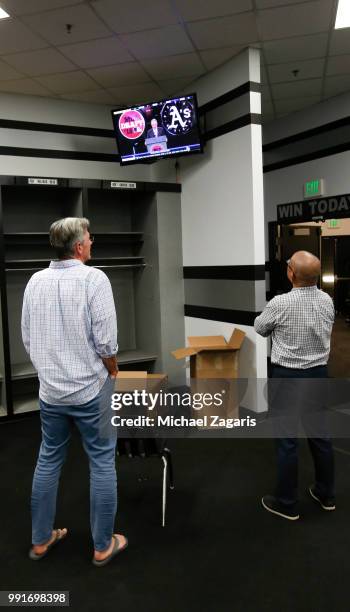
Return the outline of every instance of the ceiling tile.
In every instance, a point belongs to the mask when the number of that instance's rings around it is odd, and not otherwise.
[[[81,71],[75,71],[73,72],[56,74],[47,76],[37,77],[37,81],[45,87],[58,94],[82,91],[87,91],[95,89],[99,89],[99,86],[85,73]]]
[[[57,10],[39,13],[28,17],[23,17],[23,21],[33,30],[42,34],[46,40],[55,45],[67,44],[102,37],[106,37],[110,36],[111,32],[94,13],[87,5],[79,4],[81,5],[64,8]],[[72,24],[71,33],[67,33],[66,24]]]
[[[350,74],[350,55],[341,55],[339,56],[335,56],[329,57],[327,65],[327,75]]]
[[[200,55],[205,66],[208,70],[212,70],[217,67],[221,65],[239,53],[244,47],[239,45],[232,47],[227,47],[220,49],[212,49],[208,50],[200,51]]]
[[[130,63],[118,64],[116,65],[97,68],[87,70],[88,74],[96,81],[104,87],[113,87],[119,85],[133,85],[150,81],[150,78],[140,65],[135,62]]]
[[[265,57],[267,64],[270,64],[300,60],[324,57],[326,53],[327,45],[327,34],[320,34],[291,38],[283,40],[269,41],[263,43],[263,46]]]
[[[282,113],[288,113],[295,112],[307,107],[311,106],[320,102],[320,96],[310,96],[310,97],[281,100],[275,101],[276,112],[279,114]]]
[[[276,64],[268,66],[269,79],[271,83],[277,83],[290,81],[294,82],[310,78],[320,78],[323,76],[323,72],[325,61],[324,59],[312,59],[314,60],[302,61],[297,61],[290,63]],[[292,74],[294,70],[300,70],[297,75]]]
[[[48,97],[52,96],[52,92],[51,92],[43,86],[33,79],[24,79],[12,81],[6,81],[0,82],[0,91],[32,95],[36,95]]]
[[[194,42],[198,49],[220,48],[226,45],[232,47],[232,42],[238,45],[250,43],[258,40],[258,36],[255,17],[253,13],[244,13],[234,16],[196,22],[188,24],[188,30]]]
[[[142,64],[149,74],[156,80],[166,80],[170,77],[177,78],[188,76],[198,76],[204,72],[206,72],[197,54],[193,53],[178,55],[142,61]]]
[[[22,15],[31,14],[42,11],[47,10],[55,9],[81,3],[81,0],[1,0],[1,6],[6,9],[8,9],[9,15]]]
[[[32,76],[41,75],[74,70],[76,67],[57,51],[52,48],[47,48],[45,49],[16,54],[12,54],[8,56],[4,56],[4,59],[12,66],[26,75]]]
[[[113,97],[107,90],[99,90],[80,92],[61,94],[62,99],[72,100],[91,103],[104,104],[108,104],[113,105],[114,102]]]
[[[317,33],[329,30],[332,11],[332,3],[327,0],[316,0],[316,1],[270,9],[258,12],[258,18],[259,30],[263,39],[268,40]]]
[[[228,15],[252,10],[252,0],[225,0],[204,0],[199,1],[197,0],[176,0],[176,4],[182,16],[185,21],[192,21]]]
[[[26,26],[19,22],[14,20],[4,20],[0,22],[0,54],[13,53],[22,51],[42,48],[47,46],[47,43],[41,38],[37,36],[32,32]]]
[[[164,93],[167,95],[182,94],[185,88],[186,88],[194,81],[193,77],[185,77],[183,78],[164,80],[159,81],[159,85]]]
[[[319,95],[321,94],[322,79],[312,79],[308,80],[287,83],[283,83],[272,85],[272,94],[275,100],[277,100],[292,97],[305,97]]]
[[[146,59],[156,57],[179,54],[193,51],[193,47],[183,27],[179,25],[172,25],[159,29],[151,30],[129,34],[121,35],[120,37],[131,52],[139,59]]]
[[[22,74],[18,72],[12,67],[7,64],[1,60],[0,61],[0,81],[9,80],[13,80],[22,78],[23,76]]]
[[[126,86],[111,88],[109,90],[113,97],[115,102],[126,106],[141,103],[139,104],[160,100],[165,96],[160,88],[160,87],[153,83],[146,83],[132,86]]]
[[[123,33],[132,32],[149,29],[154,29],[159,27],[178,23],[178,17],[173,9],[169,0],[148,0],[146,4],[143,0],[134,0],[130,3],[126,2],[122,3],[114,0],[98,0],[91,3],[92,6],[108,25],[112,29],[118,33]]]
[[[333,30],[331,36],[330,49],[329,51],[330,55],[346,54],[350,52],[350,37],[348,28],[337,30]]]
[[[82,68],[90,68],[100,66],[106,66],[125,62],[129,62],[133,60],[132,56],[128,52],[121,44],[115,36],[110,38],[106,38],[59,47],[59,50],[77,65]]]
[[[330,97],[346,92],[350,90],[350,75],[340,75],[336,76],[326,77],[325,82],[324,97]]]
[[[296,4],[301,3],[306,1],[304,0],[255,0],[256,8],[259,9],[273,8],[283,6],[289,4]]]

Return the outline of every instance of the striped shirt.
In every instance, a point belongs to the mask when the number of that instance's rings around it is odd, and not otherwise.
[[[98,394],[109,374],[101,358],[113,356],[117,353],[117,322],[113,295],[110,281],[101,270],[84,265],[78,258],[58,261],[52,261],[47,269],[35,273],[28,282],[24,295],[22,314],[22,337],[24,345],[38,374],[40,385],[39,397],[45,402],[56,405],[78,405],[88,402]]]
[[[265,337],[271,335],[272,340],[271,363],[293,369],[305,369],[327,364],[330,350],[330,341],[334,317],[334,308],[332,299],[328,294],[320,290],[315,286],[294,288],[288,293],[276,296],[267,304],[263,312],[255,319],[254,326],[257,333]]]

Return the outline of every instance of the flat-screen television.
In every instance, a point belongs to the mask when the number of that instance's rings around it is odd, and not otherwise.
[[[113,110],[112,114],[117,143],[120,156],[120,163],[123,165],[168,157],[198,153],[202,152],[202,145],[199,122],[197,102],[195,93],[140,105],[121,110]]]

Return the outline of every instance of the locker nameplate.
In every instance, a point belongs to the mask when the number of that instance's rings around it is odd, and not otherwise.
[[[136,189],[137,185],[136,182],[124,182],[112,181],[111,184],[111,188],[124,189]]]
[[[57,186],[58,184],[58,179],[48,178],[28,178],[28,184],[33,185]]]

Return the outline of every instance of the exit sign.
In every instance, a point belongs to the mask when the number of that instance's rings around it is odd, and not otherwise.
[[[307,199],[312,198],[319,197],[324,195],[324,180],[322,179],[315,179],[304,183],[304,198]]]
[[[329,222],[329,228],[338,228],[340,224],[338,219],[330,219]]]

